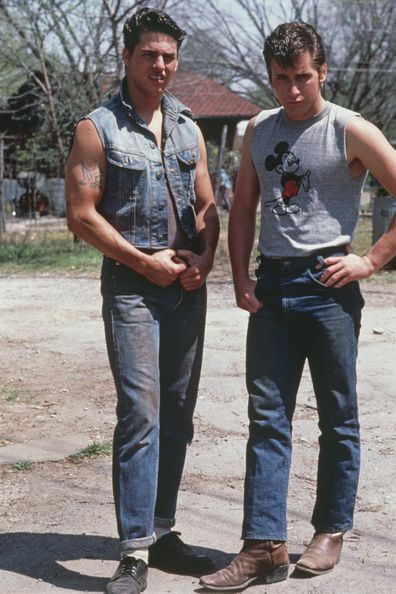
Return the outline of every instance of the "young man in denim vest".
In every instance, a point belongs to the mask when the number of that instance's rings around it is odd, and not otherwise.
[[[396,152],[377,128],[355,113],[325,101],[321,91],[327,72],[322,41],[312,26],[303,23],[284,23],[266,39],[264,54],[271,84],[281,107],[263,112],[251,121],[246,133],[240,171],[229,223],[229,242],[237,304],[250,313],[247,347],[247,385],[249,393],[249,436],[247,450],[242,550],[226,569],[201,578],[201,584],[215,591],[241,590],[253,583],[283,581],[288,575],[286,507],[291,455],[292,418],[304,363],[308,360],[316,398],[320,430],[316,501],[312,517],[315,536],[297,563],[297,569],[309,575],[318,575],[331,570],[339,560],[344,532],[351,528],[359,473],[359,428],[356,391],[356,358],[362,299],[357,281],[366,278],[387,263],[396,254],[396,216],[381,239],[362,258],[351,253],[350,244],[358,220],[360,195],[368,169],[392,195],[396,195]],[[249,262],[254,239],[256,211],[261,194],[260,255],[256,281],[249,277]]]
[[[202,573],[211,568],[210,558],[192,551],[171,528],[175,522],[176,501],[188,443],[193,439],[193,416],[201,367],[206,307],[205,280],[212,267],[218,235],[218,219],[207,169],[205,145],[199,129],[191,119],[189,110],[165,90],[178,65],[178,54],[184,33],[165,12],[143,8],[125,22],[123,59],[127,71],[119,93],[78,123],[67,169],[67,200],[69,229],[104,253],[101,278],[106,342],[117,393],[117,418],[113,446],[113,486],[121,555],[120,565],[107,587],[107,594],[138,594],[147,588],[147,564],[170,571]]]

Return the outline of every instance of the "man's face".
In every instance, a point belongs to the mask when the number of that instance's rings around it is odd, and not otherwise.
[[[323,99],[321,93],[321,85],[325,80],[327,72],[327,65],[323,65],[319,73],[313,62],[309,52],[306,52],[296,59],[292,67],[284,68],[279,65],[277,61],[273,59],[271,63],[271,82],[273,90],[279,102],[284,108],[288,117],[293,120],[299,121],[309,119],[319,113],[323,107]]]
[[[123,53],[123,58],[126,69],[126,73],[129,89],[132,93],[138,93],[152,97],[157,97],[162,95],[177,67],[178,63],[178,50],[176,40],[167,34],[159,32],[145,31],[140,34],[139,42],[133,50],[132,55],[125,47]]]

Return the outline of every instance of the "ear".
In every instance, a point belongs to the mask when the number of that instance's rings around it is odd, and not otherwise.
[[[125,47],[124,46],[122,53],[122,57],[125,67],[127,67],[127,64],[130,58],[130,54],[129,50]]]
[[[322,84],[324,83],[327,77],[328,68],[326,63],[324,63],[319,70],[319,83]]]
[[[288,151],[289,147],[288,143],[284,141],[281,141],[276,145],[274,151],[279,155],[277,156],[282,156],[284,153]]]

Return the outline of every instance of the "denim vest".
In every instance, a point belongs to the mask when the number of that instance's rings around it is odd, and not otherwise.
[[[161,249],[168,247],[168,196],[170,191],[175,203],[181,227],[189,239],[197,238],[195,211],[195,197],[194,184],[196,167],[199,156],[197,125],[188,117],[190,110],[169,93],[165,92],[162,100],[164,145],[162,150],[157,144],[155,136],[136,112],[131,104],[124,79],[121,85],[120,92],[86,117],[94,123],[104,148],[107,162],[106,169],[106,179],[103,196],[97,211],[129,242],[139,248]]]

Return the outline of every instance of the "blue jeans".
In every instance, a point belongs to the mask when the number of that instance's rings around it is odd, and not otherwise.
[[[176,502],[185,459],[187,444],[193,439],[193,414],[196,403],[202,358],[206,309],[206,286],[191,292],[184,291],[179,283],[162,289],[128,268],[105,257],[102,273],[103,315],[108,353],[117,393],[117,420],[113,443],[113,489],[121,551],[150,545],[154,540],[154,518],[163,527],[171,527],[175,521]]]
[[[324,261],[316,256],[279,261],[262,258],[257,272],[258,280],[256,292],[264,307],[250,316],[247,343],[247,387],[249,394],[249,438],[247,446],[243,538],[287,540],[287,497],[292,448],[292,422],[297,393],[305,361],[308,360],[316,398],[320,429],[316,503],[313,510],[312,523],[316,532],[335,532],[351,529],[358,482],[360,458],[359,430],[356,385],[356,361],[361,312],[364,303],[357,282],[351,283],[339,289],[325,287],[320,281],[321,270],[316,270],[315,265]]]

